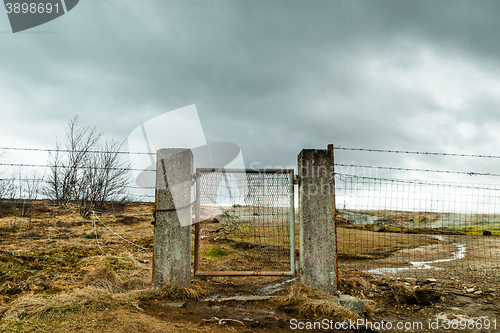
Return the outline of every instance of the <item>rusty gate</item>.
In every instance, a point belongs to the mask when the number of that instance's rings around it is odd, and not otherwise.
[[[295,275],[296,243],[294,197],[294,169],[221,169],[200,168],[196,169],[196,193],[194,243],[194,275]]]

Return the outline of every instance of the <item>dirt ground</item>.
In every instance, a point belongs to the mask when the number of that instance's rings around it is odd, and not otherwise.
[[[84,218],[77,208],[52,206],[46,202],[34,203],[29,206],[18,203],[0,205],[0,332],[282,332],[297,331],[294,325],[323,323],[325,318],[331,326],[351,318],[352,323],[364,323],[342,329],[313,329],[305,331],[381,332],[500,332],[500,279],[495,267],[481,267],[488,252],[484,247],[497,251],[500,247],[495,236],[487,239],[466,235],[446,235],[446,240],[398,243],[388,256],[374,259],[343,259],[339,269],[339,291],[366,301],[368,313],[357,315],[315,301],[333,296],[329,295],[295,293],[301,288],[294,277],[192,277],[192,289],[173,292],[166,288],[161,294],[150,289],[152,254],[151,204],[115,204],[104,209],[108,212]],[[450,258],[461,249],[455,244],[464,244],[467,250],[461,259],[432,263],[435,268],[369,272],[364,267],[408,268],[412,266],[408,261],[412,256],[422,258],[416,252],[428,253],[428,261]],[[234,249],[228,254],[221,252],[206,259],[223,267],[233,262],[238,251]],[[263,300],[243,300],[232,296],[278,296]],[[413,244],[408,248],[401,248],[401,244]],[[137,244],[132,245],[116,235]],[[435,248],[439,243],[448,245]]]

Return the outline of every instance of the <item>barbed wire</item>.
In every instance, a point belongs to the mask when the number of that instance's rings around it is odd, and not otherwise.
[[[10,178],[0,178],[0,181],[9,181],[28,182],[37,182],[54,183],[48,180],[42,179],[41,179],[21,178],[14,177]],[[145,187],[135,186],[125,185],[124,188],[143,189],[154,189],[157,187],[153,186],[143,186]]]
[[[126,239],[107,226],[95,213],[95,211],[92,211],[93,215],[93,217],[98,219],[109,231],[117,236],[123,240],[139,248],[144,250],[148,250],[152,248],[145,248],[137,244]],[[96,233],[96,240],[99,247],[104,254],[104,252],[100,247],[100,245],[98,241],[97,240],[97,231]],[[95,220],[93,221],[94,225],[94,231],[95,229]]]
[[[103,167],[81,166],[77,166],[55,165],[51,165],[29,164],[7,163],[0,163],[1,166],[5,166],[26,167],[30,167],[53,168],[60,168],[83,169],[105,170],[126,171],[141,171],[156,172],[156,170],[154,169],[147,169],[125,168]]]
[[[113,154],[146,155],[155,155],[158,153],[140,152],[134,152],[112,151],[89,150],[79,150],[59,149],[55,149],[33,148],[11,147],[0,147],[0,150],[4,150],[25,151],[31,151],[54,152],[77,153],[98,153]]]
[[[390,153],[409,154],[424,155],[447,156],[460,157],[464,157],[487,158],[491,158],[500,159],[500,156],[496,155],[469,154],[453,153],[431,152],[408,151],[400,150],[375,149],[365,148],[354,148],[337,146],[333,148],[338,150],[361,151],[373,152]]]
[[[20,244],[27,241],[35,241],[39,243],[48,243],[52,244],[55,243],[63,245],[71,245],[80,248],[84,249],[82,248],[90,249],[95,248],[95,244],[87,244],[81,243],[56,241],[51,239],[49,241],[47,238],[41,237],[37,238],[31,237],[32,238],[26,237],[22,237],[24,238],[19,238],[15,239],[15,238],[8,239],[4,238],[3,240],[5,240],[11,242],[15,242],[19,244]],[[104,244],[105,248],[109,249],[118,250],[123,250],[123,246]],[[151,250],[153,248],[147,248],[147,250]],[[109,258],[112,255],[108,255]]]
[[[345,147],[339,146],[334,146],[334,149],[338,150],[359,151],[390,153],[409,154],[426,155],[445,156],[464,157],[487,158],[491,158],[500,159],[500,155],[467,154],[459,153],[428,152],[401,150],[382,149],[360,148]],[[29,151],[57,152],[72,153],[97,153],[116,154],[139,155],[155,155],[158,153],[150,152],[135,152],[113,151],[87,150],[85,151],[81,150],[59,149],[31,148],[17,147],[0,147],[0,150]]]
[[[29,255],[17,254],[5,252],[0,252],[0,257],[9,257],[16,258],[14,257],[21,258],[34,258],[53,259],[61,261],[65,260],[66,261],[72,261],[76,262],[81,260],[79,257],[78,259],[67,257],[56,257],[45,255],[41,256],[37,255]],[[131,258],[117,256],[107,255],[106,255],[108,258],[113,259],[129,259]],[[142,266],[138,264],[133,262],[128,263],[128,264],[140,267]],[[0,269],[7,270],[11,270],[11,268],[0,268]],[[61,273],[59,272],[53,272],[56,273]],[[49,272],[44,270],[43,270],[45,272]]]
[[[349,164],[335,163],[335,166],[351,167],[362,168],[383,169],[388,170],[407,171],[420,172],[430,172],[439,173],[456,174],[460,174],[472,176],[493,176],[498,177],[500,174],[490,173],[469,172],[463,171],[438,170],[434,169],[427,169],[409,168],[395,167],[379,166],[363,165]]]

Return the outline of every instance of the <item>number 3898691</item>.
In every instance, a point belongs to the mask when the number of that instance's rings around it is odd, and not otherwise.
[[[7,14],[15,13],[16,14],[21,13],[25,14],[30,13],[32,14],[37,13],[41,14],[42,13],[53,13],[51,12],[59,13],[59,4],[52,5],[51,3],[37,3],[39,4],[33,3],[5,3]]]

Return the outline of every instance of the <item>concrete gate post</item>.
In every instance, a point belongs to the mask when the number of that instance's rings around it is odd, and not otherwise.
[[[154,238],[154,250],[153,279],[155,288],[160,288],[166,284],[186,287],[190,286],[191,270],[191,245],[192,203],[193,153],[188,149],[160,149],[157,154],[156,199],[156,204]]]
[[[300,228],[299,232],[300,246],[300,276],[301,282],[333,294],[337,294],[336,256],[334,214],[333,163],[332,150],[303,149],[298,156],[298,171],[300,183],[299,188],[299,204]]]

